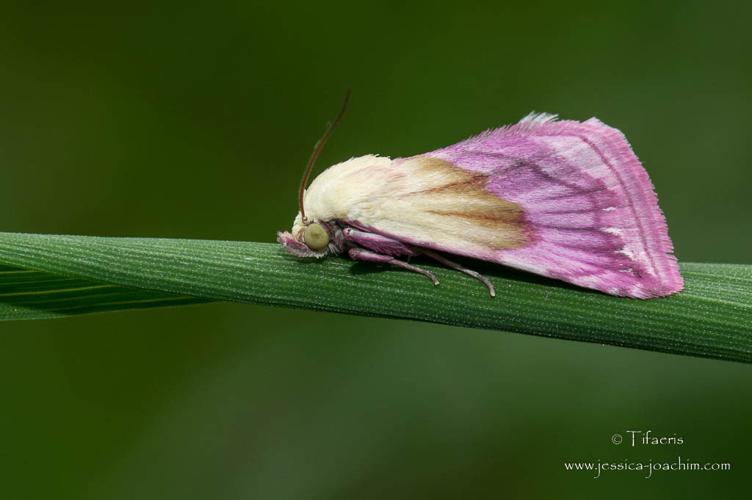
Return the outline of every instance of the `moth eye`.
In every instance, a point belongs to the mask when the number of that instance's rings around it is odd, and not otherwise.
[[[305,228],[304,235],[304,243],[312,250],[319,251],[325,249],[329,242],[329,235],[322,225],[316,223],[312,223]]]

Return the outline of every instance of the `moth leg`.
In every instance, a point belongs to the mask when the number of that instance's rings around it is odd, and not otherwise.
[[[435,274],[431,272],[405,262],[398,260],[392,256],[380,254],[359,248],[350,248],[348,251],[348,256],[352,259],[358,261],[381,263],[389,264],[403,269],[419,273],[431,280],[434,285],[438,285],[439,282]]]
[[[393,257],[402,256],[412,256],[416,254],[409,246],[397,240],[379,234],[358,230],[347,226],[342,233],[346,241],[379,254],[393,256]]]
[[[442,255],[427,249],[420,249],[420,252],[425,255],[434,259],[440,263],[477,279],[483,283],[487,288],[491,297],[495,297],[496,295],[495,288],[488,278],[473,270],[463,267],[463,266],[448,259]]]

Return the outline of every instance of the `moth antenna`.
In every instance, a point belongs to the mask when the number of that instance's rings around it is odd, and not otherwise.
[[[303,223],[307,222],[304,209],[304,192],[316,161],[334,130],[344,116],[352,92],[347,88],[341,109],[333,121],[327,124],[327,127],[322,137],[316,143],[306,166],[299,186],[298,199],[299,209]]]

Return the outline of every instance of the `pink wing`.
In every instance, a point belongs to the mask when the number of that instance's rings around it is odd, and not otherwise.
[[[672,294],[683,288],[683,281],[672,253],[672,243],[650,179],[622,133],[593,118],[584,122],[558,121],[551,115],[531,115],[517,124],[487,132],[452,146],[424,155],[442,159],[464,170],[488,175],[487,190],[497,196],[518,204],[524,209],[524,220],[530,243],[521,248],[496,250],[490,255],[476,255],[481,258],[612,294],[640,298],[647,298]],[[444,249],[462,254],[461,249]]]

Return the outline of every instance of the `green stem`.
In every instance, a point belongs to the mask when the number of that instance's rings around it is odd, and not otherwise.
[[[752,358],[752,266],[741,265],[684,263],[681,267],[686,283],[685,291],[670,297],[644,301],[614,297],[497,266],[482,264],[479,270],[491,278],[497,289],[497,298],[491,299],[480,282],[427,262],[420,265],[438,273],[442,283],[437,287],[415,274],[333,258],[312,262],[291,258],[277,244],[191,240],[116,238],[0,233],[0,261],[10,274],[0,273],[0,319],[43,318],[115,309],[121,293],[129,307],[139,307],[139,299],[148,307],[221,300],[313,309],[354,314],[416,320],[624,346],[674,353],[750,362]],[[42,294],[31,304],[18,303],[18,279],[11,280],[13,270],[37,270],[24,290]],[[52,279],[72,280],[44,287],[41,282]],[[56,308],[54,300],[67,299],[65,306]]]

